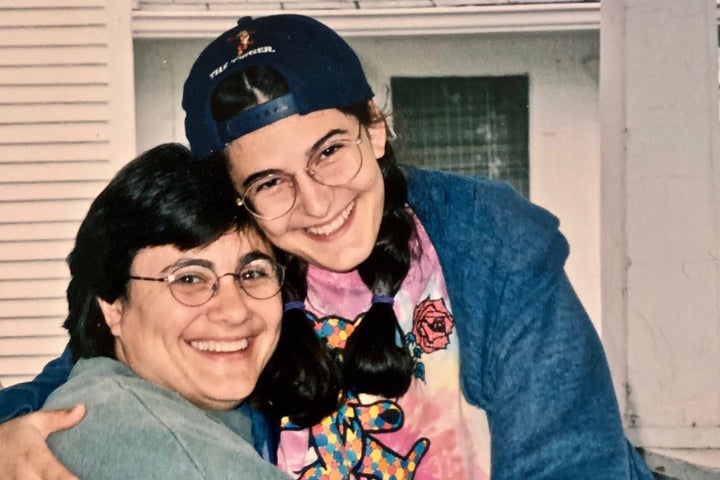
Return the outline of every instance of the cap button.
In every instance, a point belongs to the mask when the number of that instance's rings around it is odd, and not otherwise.
[[[244,16],[240,18],[239,18],[237,22],[237,25],[240,26],[244,23],[248,23],[252,22],[252,17],[250,16]]]

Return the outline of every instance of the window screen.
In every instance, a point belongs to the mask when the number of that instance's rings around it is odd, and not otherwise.
[[[398,137],[397,146],[401,162],[425,167],[492,178],[507,181],[525,196],[529,195],[528,144],[528,76],[509,76],[505,77],[441,77],[421,78],[393,77],[391,81],[394,127]]]

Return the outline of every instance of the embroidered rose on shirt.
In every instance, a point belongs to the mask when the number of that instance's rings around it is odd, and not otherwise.
[[[445,349],[449,343],[449,335],[451,334],[453,326],[453,318],[446,306],[442,298],[432,300],[428,297],[416,306],[413,316],[413,326],[412,333],[414,342],[423,352],[428,354],[441,349]]]

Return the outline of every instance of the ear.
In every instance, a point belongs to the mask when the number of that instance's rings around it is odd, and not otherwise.
[[[369,135],[375,158],[379,159],[385,155],[385,149],[387,138],[386,122],[382,113],[374,100],[369,100],[369,106],[372,112],[372,118],[375,120],[369,125],[368,130]]]
[[[107,324],[112,334],[117,337],[121,336],[122,320],[124,306],[121,298],[116,299],[114,302],[110,303],[98,297],[97,300]]]

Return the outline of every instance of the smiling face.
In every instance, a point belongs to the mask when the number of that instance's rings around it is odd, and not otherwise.
[[[356,176],[343,186],[326,186],[317,182],[301,170],[306,167],[309,159],[332,140],[356,140],[358,132],[358,120],[335,109],[327,109],[304,115],[293,115],[236,139],[225,150],[231,164],[231,175],[238,191],[243,192],[247,178],[256,178],[259,173],[280,171],[295,174],[296,200],[291,210],[282,217],[270,220],[258,219],[258,223],[272,243],[284,250],[294,254],[313,264],[332,271],[350,271],[366,259],[374,247],[382,216],[384,201],[384,185],[377,159],[383,156],[386,136],[384,122],[374,124],[368,128],[362,127],[359,148],[362,154],[362,166]]]
[[[100,304],[115,341],[117,359],[128,366],[140,377],[178,393],[197,406],[208,409],[230,409],[242,402],[253,390],[260,374],[273,352],[279,338],[282,313],[281,295],[277,294],[267,300],[258,300],[249,296],[237,287],[231,275],[220,278],[219,290],[206,304],[193,307],[183,305],[174,298],[166,283],[130,280],[127,298],[117,300],[111,304],[100,300]],[[270,255],[270,249],[255,233],[239,232],[232,230],[207,246],[186,251],[167,245],[142,249],[134,258],[131,268],[132,275],[151,277],[165,277],[176,265],[197,262],[211,266],[218,275],[236,271],[252,251]]]

